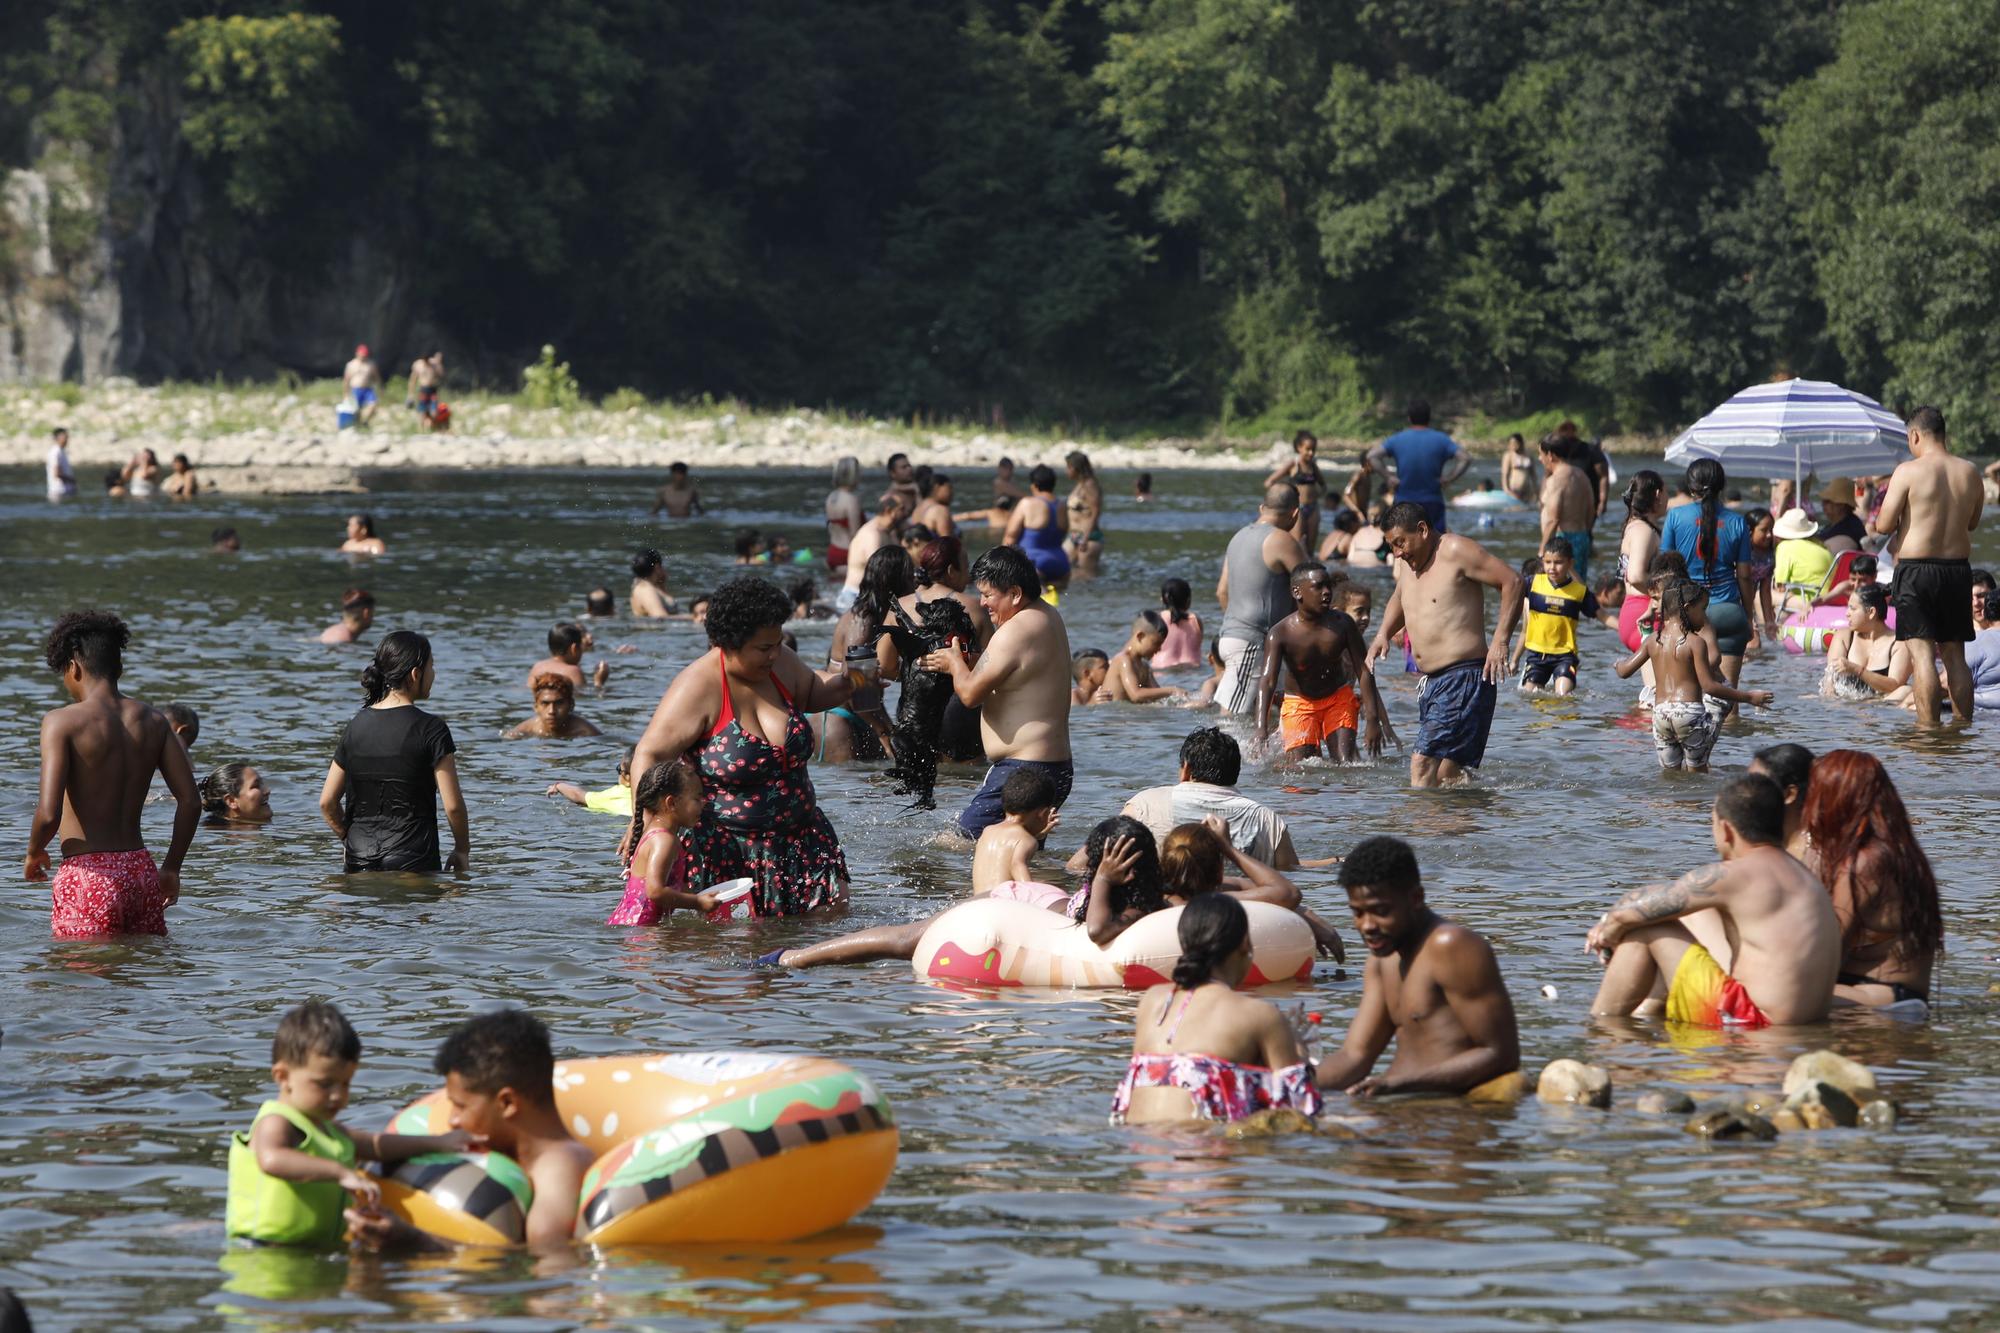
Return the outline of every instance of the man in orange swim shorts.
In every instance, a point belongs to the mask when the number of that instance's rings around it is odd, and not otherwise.
[[[51,926],[57,937],[166,933],[165,909],[178,899],[180,869],[201,812],[188,755],[162,712],[121,695],[117,687],[129,631],[114,614],[82,610],[59,618],[47,641],[46,658],[75,702],[46,715],[42,724],[40,793],[23,868],[26,880],[48,879],[48,841],[60,831],[63,860],[53,884]],[[140,816],[154,773],[162,774],[177,806],[172,840],[164,861],[156,868],[140,832]]]
[[[1380,755],[1384,731],[1398,745],[1370,672],[1365,670],[1366,646],[1352,617],[1333,606],[1339,579],[1316,561],[1298,564],[1289,577],[1295,612],[1274,625],[1267,637],[1257,700],[1260,738],[1269,738],[1271,703],[1277,688],[1280,665],[1289,671],[1289,685],[1279,713],[1286,756],[1300,758],[1321,753],[1343,764],[1356,760],[1356,732],[1362,703],[1367,705],[1366,745],[1371,758]]]

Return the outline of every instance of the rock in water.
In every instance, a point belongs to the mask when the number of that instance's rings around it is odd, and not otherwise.
[[[1740,1101],[1732,1100],[1710,1103],[1698,1108],[1684,1126],[1687,1132],[1715,1140],[1750,1138],[1765,1140],[1775,1139],[1778,1131],[1771,1121],[1751,1111]]]
[[[1634,1107],[1639,1113],[1651,1115],[1690,1114],[1695,1108],[1695,1101],[1685,1093],[1677,1091],[1649,1091],[1638,1098]]]
[[[1234,1139],[1271,1137],[1287,1133],[1316,1133],[1318,1128],[1311,1118],[1289,1107],[1276,1107],[1257,1112],[1243,1119],[1229,1123],[1223,1131],[1224,1137]]]
[[[1858,1124],[1860,1108],[1855,1099],[1839,1088],[1829,1083],[1815,1081],[1807,1084],[1788,1095],[1784,1108],[1798,1114],[1808,1127],[1815,1129],[1853,1126]]]
[[[1536,1095],[1540,1101],[1556,1104],[1577,1104],[1608,1108],[1611,1102],[1612,1084],[1608,1072],[1600,1067],[1569,1059],[1558,1059],[1544,1068],[1537,1082]]]
[[[902,664],[901,689],[893,731],[899,793],[915,795],[915,808],[935,809],[934,791],[944,716],[955,690],[947,673],[923,671],[917,666],[926,653],[943,648],[953,636],[967,646],[974,642],[975,634],[968,610],[953,596],[945,596],[919,604],[919,634],[897,617],[889,628]]]
[[[1809,1084],[1823,1083],[1842,1091],[1856,1102],[1866,1099],[1858,1094],[1878,1092],[1874,1075],[1867,1067],[1829,1050],[1822,1049],[1809,1052],[1796,1058],[1788,1070],[1783,1083],[1783,1093],[1788,1100]]]
[[[1871,1129],[1884,1130],[1893,1128],[1897,1119],[1897,1111],[1894,1103],[1886,1098],[1879,1098],[1862,1106],[1859,1114],[1860,1124]]]

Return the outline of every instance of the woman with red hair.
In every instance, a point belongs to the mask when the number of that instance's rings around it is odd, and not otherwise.
[[[1932,866],[1914,836],[1904,804],[1881,763],[1868,753],[1836,749],[1814,760],[1802,817],[1821,879],[1829,889],[1843,933],[1843,955],[1835,992],[1837,1002],[1882,1007],[1912,999],[1927,1002],[1934,957],[1944,944],[1941,906]]]

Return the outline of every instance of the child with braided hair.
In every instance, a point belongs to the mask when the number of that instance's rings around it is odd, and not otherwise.
[[[687,908],[705,915],[719,906],[715,892],[687,892],[689,861],[683,834],[701,822],[704,801],[699,772],[685,757],[653,764],[642,777],[633,793],[632,851],[628,865],[625,893],[606,924],[643,927],[657,923],[677,908]]]
[[[1657,580],[1658,609],[1651,634],[1630,657],[1614,667],[1621,678],[1628,678],[1650,663],[1655,683],[1653,726],[1658,760],[1663,770],[1707,771],[1709,757],[1718,734],[1719,718],[1704,701],[1709,698],[1768,707],[1775,696],[1768,690],[1740,690],[1723,681],[1715,647],[1705,639],[1707,590],[1683,575],[1668,574]]]

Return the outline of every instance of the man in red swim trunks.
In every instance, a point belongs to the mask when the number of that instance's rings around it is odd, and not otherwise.
[[[180,871],[201,811],[188,756],[162,712],[120,694],[118,684],[129,631],[117,616],[102,611],[80,611],[61,616],[47,639],[46,658],[75,702],[46,715],[41,726],[41,786],[23,870],[29,882],[48,879],[48,841],[60,831],[62,860],[53,885],[52,930],[59,938],[166,933],[165,908],[178,900]],[[177,805],[173,834],[165,860],[158,868],[144,845],[139,818],[155,772],[162,775]]]

